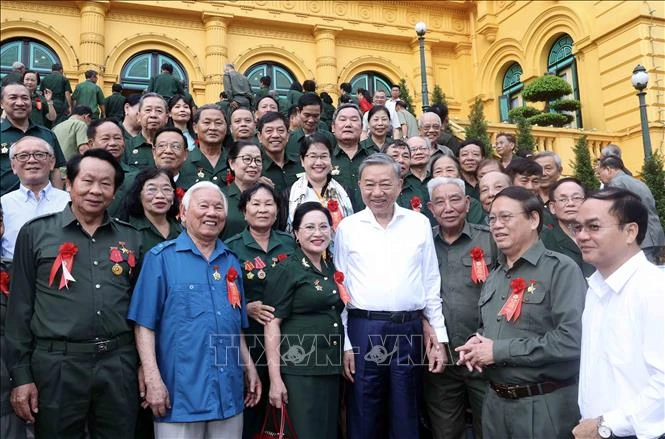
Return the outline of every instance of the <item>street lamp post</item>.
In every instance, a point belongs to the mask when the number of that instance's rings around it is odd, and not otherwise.
[[[428,112],[429,110],[429,103],[426,70],[424,47],[424,41],[426,30],[426,24],[423,22],[418,22],[415,26],[415,31],[418,36],[420,53],[421,84],[422,107],[423,113]]]
[[[646,160],[650,157],[652,153],[646,107],[645,90],[647,86],[649,78],[645,68],[640,63],[634,68],[631,80],[633,87],[638,91],[637,95],[639,99],[641,125],[644,154]]]

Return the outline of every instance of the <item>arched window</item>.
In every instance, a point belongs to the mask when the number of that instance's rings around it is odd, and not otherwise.
[[[569,35],[564,34],[555,41],[550,50],[548,57],[548,64],[547,69],[548,73],[554,74],[566,80],[571,86],[573,91],[572,94],[565,97],[566,98],[580,100],[576,63],[573,53],[573,40]],[[570,113],[575,117],[567,127],[578,128],[582,128],[582,121],[580,111]]]
[[[260,89],[260,78],[264,76],[269,76],[271,79],[271,84],[270,89],[277,91],[279,95],[286,97],[292,83],[296,79],[292,72],[282,65],[272,62],[264,62],[251,66],[245,73],[254,91]]]
[[[352,92],[355,96],[355,93],[358,88],[362,88],[368,91],[372,96],[377,90],[381,90],[385,91],[387,96],[390,96],[391,85],[391,81],[387,78],[379,73],[371,71],[366,71],[358,74],[353,77],[350,82],[352,88]]]
[[[135,55],[128,60],[121,69],[120,80],[124,90],[142,91],[147,89],[151,77],[158,75],[161,71],[160,68],[163,63],[167,62],[173,64],[173,76],[184,82],[185,89],[189,86],[188,77],[184,68],[177,60],[162,52],[144,52]]]
[[[522,105],[522,98],[521,93],[523,88],[523,84],[520,78],[523,72],[521,66],[517,63],[513,63],[507,70],[502,81],[502,93],[499,100],[500,106],[500,116],[502,122],[508,122],[508,114],[511,109],[518,107]]]
[[[35,40],[27,39],[20,39],[7,42],[3,42],[0,48],[0,76],[2,77],[11,72],[11,67],[14,62],[19,61],[23,63],[27,69],[39,72],[41,74],[47,74],[51,72],[52,65],[56,63],[61,63],[57,54],[49,47],[43,43]]]

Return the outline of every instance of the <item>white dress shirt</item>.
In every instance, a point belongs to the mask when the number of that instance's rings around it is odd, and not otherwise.
[[[639,438],[655,438],[665,433],[665,274],[645,258],[644,253],[640,251],[606,279],[597,271],[589,279],[589,286],[583,318],[583,330],[578,401],[583,419],[602,417],[615,436],[626,436],[635,435]]]
[[[422,214],[395,205],[395,211],[393,217],[385,229],[377,222],[369,207],[342,220],[336,230],[334,260],[336,268],[345,275],[345,284],[352,299],[347,307],[373,311],[404,311],[423,310],[425,316],[435,331],[439,342],[448,342],[440,295],[440,274],[429,220]],[[353,349],[347,334],[345,335],[345,350]],[[346,334],[347,322],[347,314],[346,310],[341,314]]]
[[[62,211],[70,200],[70,196],[68,192],[52,187],[50,182],[39,192],[39,200],[36,199],[34,193],[21,184],[19,188],[2,196],[0,200],[3,210],[5,231],[2,240],[2,257],[12,259],[17,236],[21,227],[30,220],[36,217],[47,214]]]

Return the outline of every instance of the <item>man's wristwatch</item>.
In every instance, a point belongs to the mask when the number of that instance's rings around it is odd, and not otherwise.
[[[598,426],[597,431],[599,436],[603,439],[608,439],[612,437],[613,436],[612,431],[604,422],[604,420],[602,416],[601,415],[598,419]]]

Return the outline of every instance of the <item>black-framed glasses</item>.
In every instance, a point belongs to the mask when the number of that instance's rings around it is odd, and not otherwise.
[[[12,158],[20,162],[27,162],[32,157],[38,161],[44,161],[48,159],[46,158],[52,157],[52,154],[45,152],[34,152],[32,153],[25,152],[21,153],[14,154]]]
[[[260,156],[254,157],[247,155],[244,155],[236,157],[241,160],[243,164],[248,166],[252,163],[253,163],[257,166],[261,166],[263,161],[261,157]]]
[[[177,142],[173,142],[171,143],[160,143],[155,145],[155,149],[159,151],[163,151],[169,148],[176,152],[180,152],[184,149],[184,145],[181,144]]]

